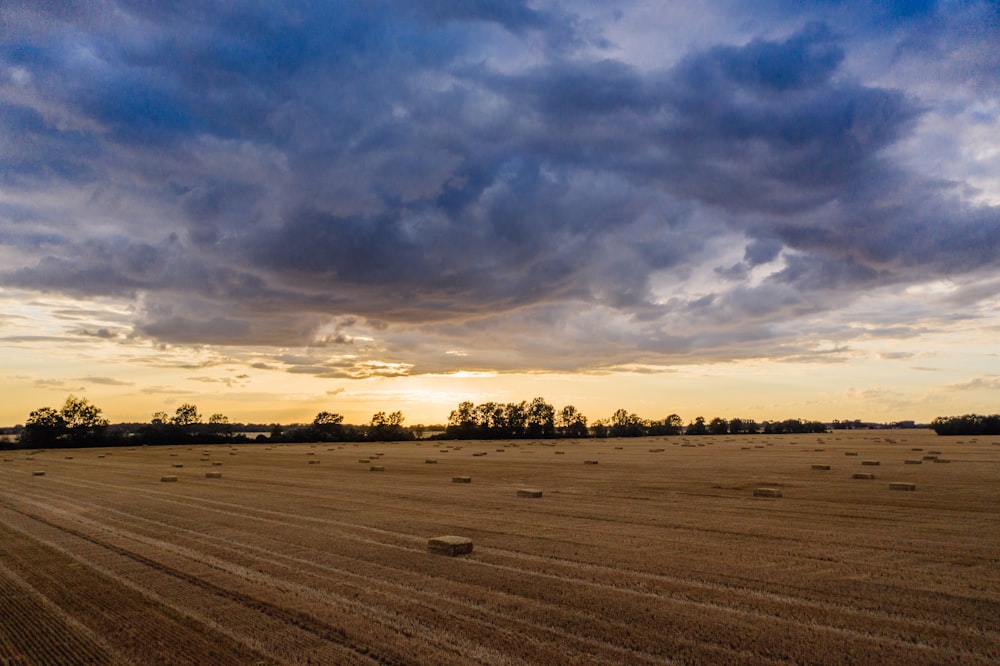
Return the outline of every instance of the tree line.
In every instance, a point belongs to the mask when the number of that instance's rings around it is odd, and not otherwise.
[[[680,416],[673,414],[658,420],[649,420],[623,409],[617,409],[610,418],[598,420],[588,425],[588,419],[574,405],[567,405],[558,410],[539,396],[530,401],[504,403],[488,402],[477,405],[467,401],[461,403],[450,414],[445,432],[436,437],[450,439],[483,439],[621,437],[632,437],[684,435],[769,434],[826,432],[824,423],[794,419],[757,423],[754,419],[716,417],[708,421],[700,415],[685,426]]]
[[[272,423],[267,434],[261,433],[251,438],[220,412],[204,418],[195,404],[186,403],[179,406],[172,415],[162,411],[155,412],[148,423],[111,425],[100,409],[86,399],[70,395],[60,409],[45,407],[32,411],[20,431],[16,444],[22,447],[66,447],[266,441],[273,442],[398,441],[422,438],[427,430],[423,425],[406,426],[402,411],[377,412],[366,425],[345,424],[343,415],[328,411],[320,411],[311,423],[286,426]],[[746,418],[697,417],[685,424],[676,413],[660,419],[645,419],[624,409],[618,409],[609,418],[591,421],[572,404],[558,409],[539,396],[530,401],[474,404],[468,401],[461,402],[450,414],[443,432],[433,433],[433,439],[487,439],[625,437],[818,433],[827,431],[827,426],[820,422],[797,419],[759,422]],[[1000,415],[982,416],[973,414],[956,417],[937,417],[930,426],[940,435],[1000,435]]]
[[[963,416],[943,417],[936,417],[931,424],[931,428],[939,435],[963,435],[967,436],[974,435],[1000,435],[1000,414],[986,415],[968,414]]]
[[[230,443],[256,441],[285,442],[378,441],[413,440],[423,435],[423,425],[405,427],[402,412],[376,412],[368,425],[346,425],[342,415],[327,411],[320,411],[311,423],[285,427],[274,423],[267,435],[259,434],[252,440],[246,433],[236,432],[240,425],[232,423],[228,417],[220,413],[212,414],[205,419],[194,404],[186,403],[177,407],[173,415],[160,411],[154,413],[149,423],[111,425],[100,408],[85,399],[70,395],[60,409],[45,407],[32,411],[18,435],[16,444],[22,447],[84,447],[137,445]]]

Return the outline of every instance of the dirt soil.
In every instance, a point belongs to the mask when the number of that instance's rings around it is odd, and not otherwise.
[[[81,664],[989,664],[1000,663],[1000,447],[997,438],[943,438],[925,430],[790,435],[586,440],[156,447],[62,451],[7,452],[0,470],[0,665]],[[453,558],[428,552],[428,539],[444,535],[472,538],[473,553]],[[891,491],[890,482],[914,482],[916,491]],[[781,489],[781,497],[754,497],[762,487]],[[542,497],[517,496],[524,489],[542,490]],[[471,483],[452,483],[454,476],[471,476]]]

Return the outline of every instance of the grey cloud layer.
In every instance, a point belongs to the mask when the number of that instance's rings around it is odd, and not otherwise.
[[[447,2],[297,3],[232,10],[229,4],[118,2],[62,6],[12,2],[0,9],[0,187],[0,239],[8,261],[0,285],[85,296],[108,295],[142,301],[135,333],[168,342],[291,346],[317,343],[332,318],[355,315],[376,341],[365,349],[391,372],[476,366],[573,369],[643,360],[762,355],[788,339],[775,324],[843,306],[867,289],[995,270],[1000,259],[1000,211],[972,201],[962,184],[923,176],[887,151],[912,135],[931,106],[922,94],[949,81],[922,81],[919,91],[866,82],[848,60],[875,40],[890,38],[898,44],[895,59],[868,68],[933,57],[933,72],[964,61],[969,103],[996,98],[995,55],[982,47],[1000,37],[995,7],[972,4],[959,15],[927,2],[917,12],[890,12],[878,3],[852,3],[849,24],[835,3],[769,3],[776,29],[745,42],[720,33],[718,43],[648,69],[630,64],[574,6]],[[947,30],[972,15],[987,17],[979,37],[964,47]],[[368,361],[291,364],[298,372],[333,373]],[[716,279],[695,295],[680,289],[706,266]],[[733,245],[733,258],[719,258],[713,238]],[[478,354],[445,356],[444,351],[463,345]],[[750,281],[770,264],[772,275]],[[933,36],[924,52],[913,44]]]

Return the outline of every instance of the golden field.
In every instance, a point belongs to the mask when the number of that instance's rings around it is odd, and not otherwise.
[[[0,480],[0,664],[678,664],[996,664],[1000,656],[1000,439],[944,438],[924,430],[835,432],[819,435],[685,437],[587,440],[154,447],[3,452]],[[454,557],[428,552],[428,540],[445,534],[473,539],[473,553]],[[781,497],[756,497],[758,488],[778,489]],[[890,483],[912,483],[914,491],[890,490]],[[521,496],[526,489],[542,490],[542,497]]]

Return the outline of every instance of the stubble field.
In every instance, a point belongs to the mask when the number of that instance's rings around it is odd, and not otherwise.
[[[930,430],[843,432],[809,435],[556,441],[214,446],[4,452],[0,477],[0,664],[522,664],[769,664],[994,664],[1000,662],[1000,446],[996,438],[938,438]],[[467,536],[475,542],[472,554],[452,558],[427,552],[427,539],[443,535]],[[780,489],[782,497],[754,497],[755,488]],[[896,482],[914,483],[915,491],[889,489]],[[543,491],[538,498],[518,496],[523,488]]]

